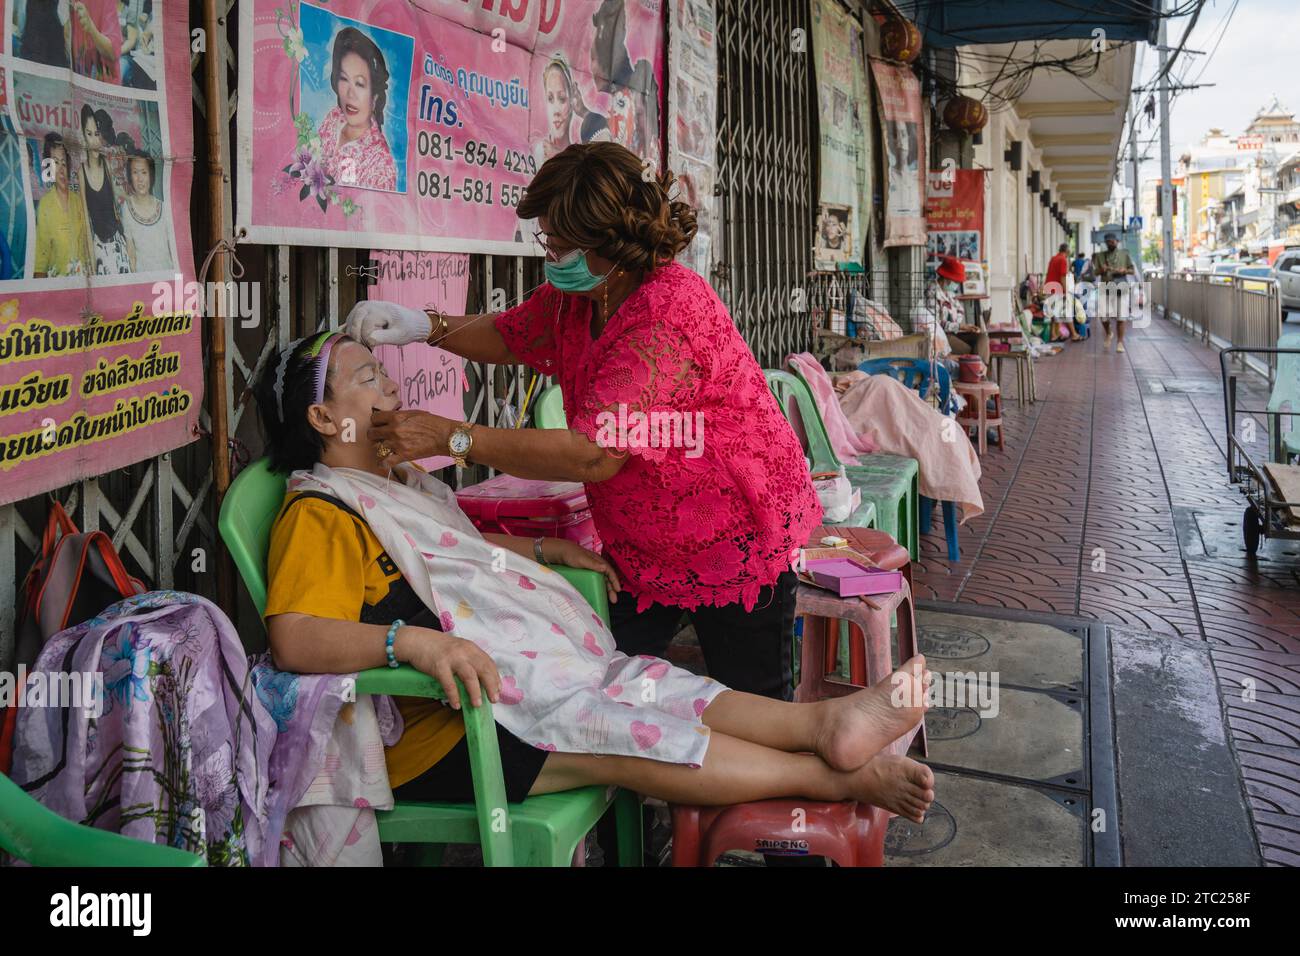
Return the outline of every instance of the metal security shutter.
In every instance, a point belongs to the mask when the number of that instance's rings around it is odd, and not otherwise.
[[[813,99],[809,79],[811,68],[811,35],[808,0],[764,0],[760,16],[751,0],[717,0],[719,90],[718,101],[718,189],[721,220],[712,281],[752,350],[763,366],[779,365],[788,352],[808,349],[811,337],[808,310],[815,184]],[[802,52],[795,51],[791,35],[802,29]]]

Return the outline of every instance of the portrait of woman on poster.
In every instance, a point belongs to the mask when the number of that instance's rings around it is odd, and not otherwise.
[[[572,144],[572,124],[575,116],[587,117],[588,112],[568,64],[563,56],[555,55],[543,70],[543,82],[545,117],[545,126],[542,136],[533,143],[533,154],[537,167]]]
[[[175,269],[176,256],[172,241],[170,222],[166,216],[163,202],[153,194],[156,172],[156,160],[140,150],[132,149],[127,157],[128,191],[121,207],[121,218],[127,242],[133,272],[171,271]]]
[[[117,142],[111,118],[105,109],[94,110],[87,104],[82,106],[81,119],[85,156],[79,175],[94,250],[95,272],[101,275],[125,274],[132,271],[127,243],[118,212],[118,202],[108,152]]]
[[[24,59],[60,68],[66,68],[70,65],[69,46],[71,27],[66,4],[61,6],[59,0],[26,0],[25,19],[20,37],[15,33],[15,55]]]
[[[77,74],[117,85],[121,82],[120,63],[122,35],[116,0],[71,0],[70,5],[72,67]]]
[[[338,104],[329,110],[317,130],[322,146],[321,162],[324,169],[339,185],[368,189],[395,191],[397,187],[396,167],[391,150],[382,130],[390,76],[383,54],[371,39],[355,28],[347,27],[339,31],[333,42],[330,82]]]
[[[53,181],[37,204],[35,254],[32,276],[38,278],[80,275],[93,270],[84,205],[82,199],[70,191],[69,162],[67,148],[60,134],[51,131],[44,138],[39,169],[52,169]]]

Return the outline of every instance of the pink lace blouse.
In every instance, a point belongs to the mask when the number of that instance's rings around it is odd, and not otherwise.
[[[822,513],[799,442],[767,388],[763,373],[715,292],[703,278],[678,263],[657,269],[615,312],[598,338],[591,340],[589,300],[545,286],[520,305],[496,318],[496,326],[517,359],[560,381],[569,428],[630,458],[612,479],[585,486],[604,548],[642,611],[653,602],[687,608],[740,602],[751,611],[761,588],[773,584],[820,521]]]

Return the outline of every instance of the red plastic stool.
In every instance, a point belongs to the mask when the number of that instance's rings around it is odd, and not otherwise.
[[[833,803],[778,799],[722,807],[672,806],[672,866],[677,867],[709,866],[725,852],[738,850],[777,855],[826,857],[845,867],[878,867],[883,865],[883,846],[890,814],[878,807],[853,802]]]
[[[895,815],[881,808],[851,801],[833,803],[794,799],[774,799],[720,807],[671,804],[672,826],[672,866],[677,867],[710,866],[722,853],[737,850],[773,854],[827,857],[841,866],[874,867],[883,866],[883,848],[888,822]],[[905,755],[917,731],[916,727],[891,743],[882,753]]]

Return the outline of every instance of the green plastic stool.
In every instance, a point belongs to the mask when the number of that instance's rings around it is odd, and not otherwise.
[[[425,844],[471,843],[481,845],[485,866],[569,865],[579,844],[611,805],[615,810],[619,864],[638,867],[643,862],[639,796],[616,787],[593,786],[530,798],[520,803],[507,804],[492,704],[485,698],[480,707],[473,707],[461,686],[462,709],[476,802],[467,804],[424,802],[399,803],[393,810],[376,812],[380,841]],[[271,530],[284,498],[286,477],[271,471],[265,458],[248,465],[231,485],[222,504],[218,527],[260,616],[266,604],[265,566]],[[438,680],[407,665],[369,669],[358,674],[356,693],[446,699]],[[568,580],[607,623],[609,608],[603,577],[595,572],[556,566],[554,570]],[[425,860],[438,860],[440,851],[425,853]]]
[[[919,559],[919,496],[918,483],[919,465],[915,459],[883,453],[862,456],[863,465],[848,466],[846,470],[852,485],[861,491],[864,501],[870,500],[876,505],[877,528],[885,531],[906,547],[912,560]]]

